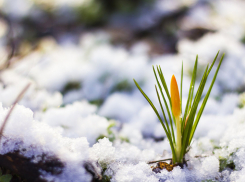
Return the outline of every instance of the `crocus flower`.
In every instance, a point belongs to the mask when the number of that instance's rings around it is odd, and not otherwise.
[[[181,151],[181,145],[182,147],[181,140],[181,107],[180,103],[181,104],[179,91],[176,79],[174,75],[173,75],[171,79],[170,90],[171,97],[172,111],[175,121],[176,125],[177,135],[176,152],[177,161],[179,159]]]
[[[183,64],[182,62],[181,76],[181,80],[180,95],[177,82],[175,76],[173,75],[171,80],[170,87],[170,93],[160,66],[157,66],[157,71],[153,66],[153,69],[157,83],[155,86],[158,99],[162,112],[163,119],[157,109],[149,98],[140,87],[138,83],[134,80],[137,87],[142,94],[151,106],[158,118],[162,125],[168,139],[172,152],[172,164],[181,164],[185,163],[184,157],[187,152],[192,140],[197,126],[206,104],[215,81],[220,67],[224,57],[224,53],[221,58],[214,75],[212,81],[206,94],[200,106],[199,103],[201,100],[202,96],[205,85],[210,72],[217,58],[219,53],[217,53],[211,65],[207,65],[198,88],[196,94],[194,94],[194,88],[196,77],[197,71],[198,55],[196,58],[190,85],[189,92],[185,108],[182,114],[182,96],[183,74]],[[163,103],[166,106],[164,111]],[[166,101],[168,100],[170,104]],[[167,116],[169,119],[168,121]]]

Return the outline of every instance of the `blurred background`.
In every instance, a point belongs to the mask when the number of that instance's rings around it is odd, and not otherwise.
[[[99,106],[99,113],[109,118],[115,118],[126,122],[135,113],[139,112],[142,102],[146,103],[136,88],[132,79],[136,79],[157,102],[153,85],[155,80],[150,65],[161,64],[167,79],[174,73],[179,75],[182,59],[184,63],[184,81],[190,78],[192,66],[195,60],[195,56],[199,54],[200,68],[199,72],[203,70],[203,65],[211,62],[218,51],[226,55],[217,83],[212,93],[217,102],[221,102],[221,97],[232,92],[237,95],[228,96],[227,107],[237,105],[238,94],[245,92],[245,10],[245,1],[237,0],[92,0],[0,0],[0,48],[1,92],[0,100],[4,106],[9,106],[19,91],[23,86],[22,82],[33,81],[33,94],[29,93],[29,98],[24,99],[21,103],[35,111],[40,110],[44,111],[50,107],[68,104],[78,100],[84,99]],[[215,109],[211,107],[210,112],[231,113],[233,109]],[[133,100],[139,98],[133,106],[129,107]],[[184,95],[188,90],[188,86],[184,87]],[[117,103],[121,103],[120,108]]]
[[[23,56],[29,52],[37,48],[41,40],[46,37],[51,38],[59,44],[78,44],[81,36],[87,33],[92,33],[105,32],[109,37],[109,41],[112,45],[119,46],[123,46],[129,49],[138,42],[147,44],[149,56],[159,55],[180,52],[178,44],[181,40],[186,39],[197,41],[208,33],[222,32],[228,34],[241,43],[245,42],[245,31],[244,12],[245,2],[237,0],[233,1],[225,0],[174,0],[176,1],[167,0],[69,0],[0,0],[0,7],[1,45],[10,50],[7,54],[14,54],[14,56]]]

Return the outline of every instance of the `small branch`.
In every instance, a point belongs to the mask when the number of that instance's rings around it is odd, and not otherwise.
[[[149,164],[155,163],[163,161],[172,160],[172,158],[167,158],[169,159],[165,159],[156,161],[151,161],[146,164]]]
[[[164,161],[172,160],[172,158],[168,158],[166,159],[155,161],[151,161],[146,164],[151,164]],[[208,155],[195,155],[197,156],[193,156],[196,158],[208,157]],[[185,160],[188,161],[190,160]]]
[[[17,97],[14,102],[11,108],[6,116],[0,129],[0,142],[3,134],[3,131],[8,120],[14,108],[19,101],[27,90],[31,84],[32,83],[30,83],[25,86],[25,87]]]

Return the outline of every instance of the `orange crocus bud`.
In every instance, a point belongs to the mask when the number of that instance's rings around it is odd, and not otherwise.
[[[176,126],[177,139],[176,148],[176,154],[177,160],[180,160],[181,150],[182,144],[181,137],[182,139],[181,132],[181,105],[179,92],[177,82],[175,76],[173,75],[171,79],[170,90],[171,98],[172,108],[172,112],[174,116],[176,123],[175,122]]]
[[[180,99],[179,91],[176,79],[174,75],[173,75],[171,79],[170,90],[171,97],[172,107],[172,111],[175,118],[179,118],[181,116]]]

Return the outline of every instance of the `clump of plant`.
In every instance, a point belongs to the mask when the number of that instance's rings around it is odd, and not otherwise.
[[[112,120],[107,128],[107,134],[105,135],[101,135],[95,140],[98,141],[99,139],[103,139],[105,137],[109,139],[109,141],[113,142],[116,138],[115,133],[110,129],[116,125],[116,122],[113,121]]]
[[[184,157],[186,153],[187,153],[194,135],[197,126],[206,104],[215,81],[222,62],[224,57],[224,53],[222,56],[219,63],[208,90],[198,111],[199,102],[200,103],[207,79],[211,71],[218,56],[219,52],[218,52],[213,61],[211,65],[207,65],[202,77],[200,84],[195,94],[194,93],[194,89],[197,73],[198,55],[196,59],[191,80],[187,102],[182,113],[182,96],[183,74],[183,62],[182,64],[181,77],[180,94],[179,92],[178,85],[175,76],[173,75],[171,80],[170,87],[170,93],[169,91],[163,74],[160,66],[157,66],[157,69],[153,68],[158,87],[155,85],[157,95],[162,112],[163,116],[163,120],[162,118],[154,105],[135,80],[134,81],[137,87],[145,98],[149,103],[153,109],[161,123],[164,130],[169,141],[172,153],[172,164],[181,164],[185,163]],[[163,108],[162,99],[166,109]],[[167,121],[167,114],[169,119]],[[163,91],[165,91],[165,96]],[[162,98],[161,101],[160,94]]]
[[[112,120],[111,119],[109,126],[107,128],[107,133],[105,134],[103,134],[98,137],[97,137],[96,141],[97,141],[106,137],[107,138],[108,138],[110,142],[114,142],[116,140],[120,140],[121,142],[125,142],[130,143],[130,141],[127,137],[119,136],[118,136],[112,128],[115,126],[116,126],[116,122]]]

